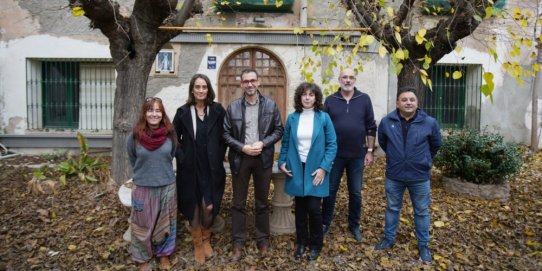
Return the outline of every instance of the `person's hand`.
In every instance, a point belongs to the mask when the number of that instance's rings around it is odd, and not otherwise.
[[[322,168],[319,168],[311,174],[311,176],[315,176],[312,182],[313,186],[317,186],[323,183],[324,178],[326,173]]]
[[[374,156],[373,152],[367,152],[365,156],[364,163],[365,166],[370,166],[374,161]]]
[[[247,155],[252,156],[256,156],[260,154],[261,154],[262,149],[260,148],[256,148],[252,145],[244,145],[242,149],[242,152]]]
[[[254,143],[253,142],[252,146],[255,150],[259,150],[261,153],[262,149],[263,151],[264,145],[262,141],[258,141]]]
[[[292,177],[291,170],[288,170],[286,167],[286,163],[284,163],[280,166],[280,170],[284,172],[287,175],[291,177]]]

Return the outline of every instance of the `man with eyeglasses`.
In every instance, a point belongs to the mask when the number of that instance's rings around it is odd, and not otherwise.
[[[339,188],[341,179],[345,169],[349,196],[349,206],[348,223],[349,229],[356,241],[362,241],[362,235],[360,229],[360,223],[362,202],[361,195],[364,166],[369,166],[374,160],[373,154],[377,127],[370,97],[355,87],[356,78],[353,69],[345,69],[340,72],[339,79],[340,88],[337,92],[327,97],[324,105],[333,122],[336,133],[338,149],[330,174],[330,192],[328,197],[324,198],[322,208],[324,235],[328,232],[333,218],[337,192]]]
[[[241,85],[244,95],[234,101],[228,106],[224,122],[224,138],[229,147],[228,158],[232,174],[233,201],[232,206],[232,233],[233,244],[232,261],[239,261],[242,257],[242,253],[246,240],[246,203],[250,178],[253,178],[255,205],[255,237],[258,248],[262,256],[269,256],[269,210],[268,197],[274,157],[274,144],[282,138],[283,130],[280,113],[276,104],[272,99],[261,94],[258,88],[260,84],[257,71],[253,69],[246,69],[241,72]]]

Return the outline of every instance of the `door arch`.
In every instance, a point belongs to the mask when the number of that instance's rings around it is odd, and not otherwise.
[[[281,114],[283,121],[286,116],[286,91],[287,81],[285,69],[279,58],[269,51],[262,48],[243,48],[231,54],[224,62],[220,69],[218,80],[218,100],[225,108],[234,100],[242,96],[242,91],[240,85],[240,74],[243,69],[250,68],[255,69],[258,73],[260,81],[260,85],[259,90],[263,95],[271,97],[276,103]]]

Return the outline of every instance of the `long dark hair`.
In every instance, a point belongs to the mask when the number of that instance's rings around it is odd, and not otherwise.
[[[194,91],[194,87],[195,81],[199,78],[203,79],[206,82],[207,86],[207,96],[204,102],[206,106],[211,105],[216,96],[213,88],[211,84],[210,80],[206,75],[202,74],[196,74],[191,78],[189,86],[189,95],[187,100],[186,103],[190,105],[194,105],[197,103],[196,102],[193,91]]]
[[[148,135],[152,135],[152,130],[148,125],[146,117],[146,112],[153,107],[155,103],[157,103],[162,114],[162,118],[160,123],[160,127],[164,127],[168,130],[168,134],[172,140],[173,144],[176,144],[176,140],[174,128],[167,115],[161,99],[154,97],[150,97],[145,100],[142,106],[139,117],[133,129],[133,136],[135,141],[139,142],[140,138],[142,138],[144,134]]]
[[[303,111],[303,107],[301,99],[301,97],[306,90],[308,90],[315,94],[315,99],[314,108],[315,112],[321,111],[324,109],[323,102],[323,96],[322,92],[320,88],[317,84],[305,82],[299,85],[295,90],[294,99],[294,105],[295,111],[299,113]]]

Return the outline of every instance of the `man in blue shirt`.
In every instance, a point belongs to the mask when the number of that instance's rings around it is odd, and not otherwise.
[[[332,95],[327,97],[325,101],[325,107],[332,120],[336,133],[338,149],[330,174],[330,192],[328,197],[324,198],[322,209],[324,235],[329,229],[333,216],[337,193],[343,173],[346,169],[349,196],[349,211],[348,220],[349,228],[355,240],[361,241],[362,237],[360,229],[362,180],[364,167],[369,165],[374,161],[373,152],[377,127],[370,97],[366,94],[356,89],[355,84],[356,80],[355,73],[352,69],[344,69],[339,76],[340,89]]]
[[[397,109],[389,114],[381,121],[378,133],[379,144],[386,153],[386,178],[385,182],[386,202],[384,237],[375,247],[376,251],[393,247],[395,241],[397,228],[399,223],[404,191],[408,189],[414,211],[414,221],[420,259],[424,262],[432,262],[432,257],[428,245],[429,237],[430,216],[429,212],[430,202],[430,182],[432,163],[432,159],[436,154],[441,145],[440,127],[437,121],[418,108],[418,101],[415,88],[405,87],[398,90],[396,103]]]

